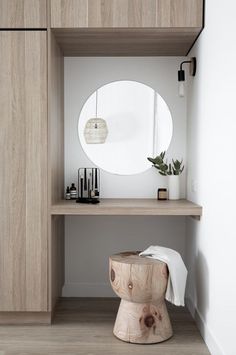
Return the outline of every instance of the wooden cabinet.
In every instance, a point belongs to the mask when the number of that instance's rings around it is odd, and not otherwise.
[[[46,31],[0,31],[0,146],[0,161],[1,165],[0,174],[0,300],[0,311],[47,311],[47,291],[48,285],[47,274],[48,270],[47,241],[47,92],[47,66]]]
[[[51,0],[51,27],[55,34],[57,40],[65,56],[186,56],[203,27],[203,0]]]
[[[202,27],[203,0],[51,0],[51,27],[54,28],[112,28],[116,27],[133,28],[146,28],[193,27]]]
[[[47,27],[47,15],[46,17],[47,0],[0,0],[0,29],[14,28],[18,29],[23,28],[39,28],[39,29]]]
[[[34,321],[40,313],[39,321],[50,322],[50,314],[61,291],[64,280],[63,270],[64,246],[64,219],[59,202],[63,199],[64,190],[63,141],[64,134],[63,99],[63,55],[104,55],[185,55],[202,28],[202,12],[203,0],[38,0],[0,0],[0,197],[0,322],[6,322],[10,319]],[[45,31],[39,30],[47,28],[47,7],[51,9],[51,30]],[[56,209],[51,219],[51,202]],[[84,214],[74,209],[72,214]],[[116,207],[110,214],[117,213]],[[18,313],[16,319],[12,313]],[[194,210],[192,214],[200,215]],[[139,214],[136,208],[133,213]],[[26,28],[27,31],[17,30]]]

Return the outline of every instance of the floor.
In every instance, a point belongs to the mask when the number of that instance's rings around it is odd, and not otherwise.
[[[0,326],[0,355],[102,355],[106,354],[111,355],[192,355],[210,355],[188,311],[181,307],[168,306],[174,332],[174,336],[166,342],[152,345],[136,345],[122,342],[114,337],[112,333],[112,329],[119,303],[117,299],[107,298],[109,299],[73,299],[61,299],[58,304],[54,324],[50,326],[43,325],[41,326]]]

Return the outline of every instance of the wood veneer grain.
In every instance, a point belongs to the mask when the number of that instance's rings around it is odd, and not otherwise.
[[[55,40],[54,35],[48,29],[48,200],[49,206],[64,197],[64,61],[62,53],[58,45]],[[57,299],[61,294],[61,290],[64,283],[64,216],[54,216],[51,218],[50,208],[48,214],[48,250],[49,264],[48,303],[48,310],[53,311]]]
[[[51,22],[52,28],[107,27],[111,28],[114,27],[173,27],[202,27],[202,20],[203,0],[51,0]]]
[[[112,332],[119,303],[119,299],[103,298],[95,298],[85,299],[67,298],[61,300],[58,305],[55,315],[54,323],[49,326],[26,326],[22,327],[18,326],[0,327],[0,347],[2,351],[12,355],[19,355],[19,352],[25,355],[34,355],[38,354],[43,355],[73,355],[78,354],[83,355],[88,354],[105,355],[103,354],[116,355],[145,355],[155,355],[159,354],[166,355],[210,355],[210,354],[194,322],[186,308],[168,305],[168,309],[173,326],[174,336],[168,341],[154,345],[148,345],[144,346],[124,343],[113,336]]]
[[[51,324],[52,316],[51,312],[32,312],[26,311],[28,312],[0,312],[0,325],[17,325],[36,324]]]
[[[186,55],[199,34],[203,26],[203,0],[51,0],[51,25],[55,32],[56,38],[65,56],[182,56]]]
[[[56,39],[61,48],[64,56],[177,56],[186,55],[195,39],[196,39],[202,27],[186,28],[177,28],[175,29],[170,27],[168,28],[135,28],[112,28],[114,29],[104,28],[58,29],[53,31]]]
[[[187,200],[167,201],[158,201],[155,199],[102,199],[100,203],[96,205],[81,204],[70,201],[63,200],[56,203],[51,206],[51,214],[54,215],[151,215],[174,216],[201,216],[202,212],[202,207]]]
[[[0,232],[0,311],[47,311],[47,305],[47,86],[46,33],[42,31],[0,31],[0,83],[0,107],[1,111],[0,130],[0,159],[1,163],[0,176]]]
[[[18,28],[47,28],[46,0],[0,0],[0,28],[13,28],[11,29]]]

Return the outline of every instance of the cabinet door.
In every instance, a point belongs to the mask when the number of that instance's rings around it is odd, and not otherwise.
[[[45,28],[47,27],[46,4],[47,6],[46,0],[0,0],[0,28],[4,29],[5,28]]]
[[[202,22],[203,0],[51,0],[51,27],[56,28],[107,28],[121,27],[128,28],[153,28],[157,27],[161,28],[178,27],[202,27]]]
[[[47,311],[47,306],[47,78],[46,31],[0,31],[0,197],[0,311]]]

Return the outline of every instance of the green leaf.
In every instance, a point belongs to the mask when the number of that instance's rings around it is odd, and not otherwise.
[[[155,164],[155,159],[154,159],[150,157],[147,158],[147,159],[154,164]]]
[[[163,164],[163,162],[162,158],[158,157],[156,157],[156,162],[158,165]]]
[[[173,164],[176,170],[179,170],[181,166],[181,162],[177,160],[173,161],[175,160],[172,159]]]
[[[158,172],[163,176],[167,176],[165,175],[167,174],[161,171]]]
[[[160,153],[160,157],[163,159],[164,159],[166,152],[164,151]]]
[[[160,166],[161,170],[166,171],[168,170],[168,165],[167,164],[163,164],[161,165]]]

